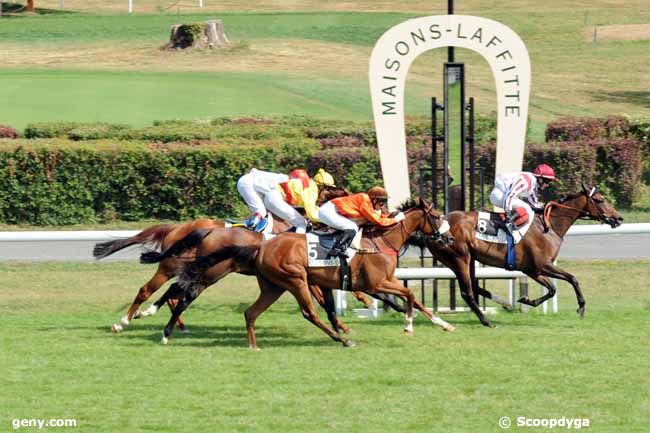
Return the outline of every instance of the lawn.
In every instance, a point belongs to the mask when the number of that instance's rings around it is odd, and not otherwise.
[[[647,360],[650,355],[645,328],[650,302],[649,261],[565,262],[560,265],[574,272],[581,282],[588,302],[584,321],[575,316],[575,298],[568,286],[561,284],[560,315],[548,315],[499,312],[493,319],[499,328],[485,329],[470,315],[446,316],[459,330],[451,334],[441,332],[417,316],[414,337],[402,335],[403,318],[394,313],[372,321],[346,316],[358,346],[350,350],[337,345],[301,317],[293,300],[286,296],[258,320],[259,353],[247,350],[242,312],[256,297],[254,278],[233,276],[206,292],[186,314],[190,333],[175,335],[168,346],[159,345],[160,330],[168,316],[166,310],[145,321],[136,321],[121,335],[110,334],[109,327],[120,315],[153,269],[130,263],[58,264],[0,264],[3,286],[0,292],[0,307],[3,316],[0,411],[1,431],[10,431],[12,418],[75,418],[78,428],[56,431],[128,432],[294,432],[317,431],[346,432],[497,432],[501,416],[539,418],[589,418],[591,432],[646,432],[649,422]],[[529,431],[512,426],[511,431]]]
[[[173,23],[200,21],[216,17],[214,12],[180,14],[160,11],[148,14],[95,14],[91,8],[98,3],[74,4],[85,12],[42,15],[3,19],[0,28],[0,98],[8,102],[0,107],[0,121],[22,129],[29,121],[66,120],[107,120],[141,124],[164,118],[190,118],[229,114],[303,113],[324,117],[370,118],[366,64],[374,42],[388,28],[411,17],[445,11],[422,2],[317,2],[261,2],[256,10],[235,1],[208,6],[218,9],[234,48],[213,52],[172,53],[161,51]],[[500,2],[489,5],[472,0],[458,6],[457,13],[476,14],[502,21],[520,34],[528,46],[533,66],[533,82],[530,113],[532,139],[542,140],[544,123],[561,115],[650,114],[646,84],[650,69],[647,57],[650,41],[592,43],[583,33],[594,24],[636,24],[650,22],[650,13],[643,2],[564,2],[552,0],[541,6],[532,2]],[[443,49],[422,55],[412,66],[407,87],[407,113],[428,116],[430,96],[442,97],[442,64],[446,55]],[[465,62],[468,80],[467,96],[475,96],[479,114],[496,110],[493,80],[486,62],[475,53],[459,49],[456,60]],[[156,2],[148,1],[141,3],[154,11]],[[57,7],[57,3],[42,2],[44,7]]]

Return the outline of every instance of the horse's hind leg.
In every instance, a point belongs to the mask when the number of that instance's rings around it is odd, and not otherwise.
[[[249,348],[253,350],[259,350],[256,343],[255,326],[255,322],[258,317],[284,293],[284,290],[274,285],[262,276],[258,274],[258,281],[260,288],[260,294],[255,302],[245,311],[244,315],[246,323]]]
[[[585,307],[586,303],[578,282],[575,276],[557,267],[551,263],[546,263],[542,268],[541,273],[546,276],[553,278],[557,278],[566,281],[570,283],[574,289],[579,307],[576,312],[580,315],[580,319],[584,317]]]
[[[178,303],[172,312],[172,316],[165,327],[163,333],[162,344],[167,344],[169,338],[180,316],[199,295],[206,287],[206,286],[197,282],[192,284],[186,289],[182,293],[179,297]]]
[[[112,331],[117,333],[122,331],[124,326],[125,328],[135,316],[135,318],[140,317],[141,313],[139,310],[140,305],[148,300],[150,296],[160,288],[160,287],[172,277],[163,272],[160,267],[151,279],[141,287],[132,304],[129,308],[126,315],[121,318],[120,323],[116,323],[112,325]]]
[[[556,287],[552,283],[547,277],[540,275],[535,276],[531,276],[535,281],[544,286],[548,289],[547,293],[540,297],[536,299],[531,300],[527,297],[519,298],[518,302],[534,307],[538,306],[554,296],[556,292]]]

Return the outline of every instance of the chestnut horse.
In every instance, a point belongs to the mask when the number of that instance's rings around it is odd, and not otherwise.
[[[163,343],[167,339],[176,319],[204,288],[212,284],[215,273],[213,269],[219,266],[222,260],[240,259],[249,260],[256,255],[255,266],[261,291],[257,300],[246,310],[245,315],[250,349],[257,349],[257,345],[254,327],[255,320],[286,291],[292,293],[300,305],[303,316],[333,339],[348,347],[354,344],[323,323],[319,318],[311,300],[309,286],[314,283],[325,289],[335,289],[340,287],[340,275],[338,267],[308,267],[308,254],[304,235],[285,233],[263,243],[258,252],[237,246],[224,247],[203,258],[198,262],[186,265],[178,281],[184,292],[163,334]],[[420,231],[427,235],[438,235],[441,242],[451,242],[448,232],[449,227],[443,215],[433,209],[431,205],[420,199],[403,205],[405,220],[386,228],[375,228],[370,238],[364,237],[361,245],[366,251],[375,251],[369,254],[360,252],[351,260],[351,289],[365,292],[371,295],[382,294],[395,295],[406,301],[406,332],[413,334],[413,306],[417,307],[427,318],[447,331],[454,331],[454,327],[427,311],[408,288],[404,287],[394,275],[397,263],[397,253],[415,231]],[[383,249],[391,249],[393,254],[378,253]]]
[[[246,275],[255,275],[255,257],[264,240],[264,235],[239,227],[232,228],[219,228],[208,230],[198,230],[191,233],[162,252],[149,252],[141,255],[141,262],[146,263],[163,262],[175,257],[187,264],[184,273],[204,272],[203,277],[210,282],[201,286],[192,300],[199,296],[203,291],[229,274],[234,272]],[[310,291],[317,301],[327,312],[333,327],[349,332],[349,327],[339,320],[335,313],[332,293],[328,290],[322,291],[318,286],[310,285]],[[142,315],[153,315],[163,304],[171,299],[176,301],[183,296],[183,291],[176,282],[149,309],[144,311]],[[166,329],[166,336],[162,342],[166,343],[173,330],[173,325],[178,322],[174,317],[180,318],[181,313],[172,308],[173,315]],[[183,258],[190,249],[192,253],[187,260]],[[359,300],[363,295],[359,292],[353,292]],[[230,253],[236,249],[235,255]]]
[[[93,256],[97,259],[102,259],[123,249],[135,245],[147,245],[153,248],[166,249],[196,230],[207,230],[226,227],[225,221],[204,218],[177,225],[164,224],[152,226],[129,238],[97,243],[93,251]],[[184,261],[176,257],[170,257],[160,262],[157,270],[151,279],[146,282],[139,290],[126,315],[121,318],[120,323],[113,324],[111,328],[113,332],[120,332],[135,318],[139,318],[156,312],[159,305],[153,309],[149,309],[147,315],[139,310],[141,304],[145,302],[163,285],[179,273]],[[325,202],[333,198],[339,197],[348,194],[344,189],[327,187],[321,190],[318,201]],[[288,230],[291,226],[282,219],[274,217],[273,233],[278,233]],[[355,292],[354,296],[368,307],[372,304],[363,294]],[[167,297],[166,300],[172,312],[177,299]],[[179,316],[178,325],[182,331],[185,327],[183,320]]]
[[[547,202],[542,215],[536,215],[526,235],[515,245],[516,259],[516,268],[548,289],[547,293],[539,298],[531,300],[527,297],[520,298],[518,302],[535,307],[554,296],[556,288],[548,278],[557,278],[568,282],[574,287],[579,307],[577,311],[581,318],[585,315],[585,301],[577,279],[571,274],[557,267],[554,263],[559,252],[564,236],[578,218],[598,221],[608,224],[613,228],[618,227],[623,219],[617,211],[601,194],[595,187],[589,188],[583,183],[581,192],[558,201]],[[504,306],[511,307],[505,300],[480,287],[474,275],[474,260],[492,266],[503,268],[507,245],[488,242],[475,238],[478,212],[458,212],[451,212],[448,217],[454,242],[451,246],[443,246],[438,243],[427,240],[426,245],[434,256],[446,266],[455,271],[462,297],[484,326],[493,326],[480,310],[475,299],[475,294],[482,295]]]

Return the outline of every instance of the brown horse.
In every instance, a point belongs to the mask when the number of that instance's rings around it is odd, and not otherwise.
[[[218,228],[225,228],[226,222],[214,219],[200,219],[177,225],[164,224],[152,226],[129,238],[110,241],[96,244],[92,255],[97,259],[102,259],[123,249],[135,245],[144,245],[165,250],[193,232],[199,230],[208,230]],[[160,305],[155,306],[143,312],[139,310],[141,304],[145,302],[163,285],[168,281],[178,275],[187,259],[171,256],[159,262],[159,266],[152,278],[145,283],[139,290],[126,315],[121,318],[120,323],[113,324],[111,328],[113,332],[120,332],[135,318],[155,314]],[[348,194],[344,189],[327,187],[320,190],[318,202],[325,202],[333,198]],[[288,230],[291,226],[282,219],[274,217],[273,233],[278,233]],[[360,293],[354,293],[355,297],[367,306],[371,305],[371,301]],[[176,303],[176,299],[172,297],[166,297],[166,301],[172,311]],[[177,324],[182,331],[185,327],[183,320],[179,316]],[[316,287],[314,295],[318,296],[319,292]],[[187,252],[188,257],[192,257],[191,252]]]
[[[263,243],[256,255],[255,266],[261,291],[260,296],[245,312],[249,344],[252,349],[257,349],[254,327],[255,320],[286,291],[291,292],[299,303],[303,316],[335,340],[347,347],[354,344],[320,321],[311,300],[309,286],[315,284],[326,289],[340,288],[340,275],[337,267],[308,267],[308,255],[304,235],[285,233]],[[371,295],[380,294],[395,295],[406,301],[406,332],[413,333],[413,306],[417,307],[427,318],[447,331],[454,331],[454,327],[428,312],[408,288],[404,287],[394,276],[397,262],[397,253],[414,231],[420,231],[427,235],[439,235],[442,242],[451,242],[447,232],[449,227],[442,214],[434,210],[430,204],[420,199],[403,206],[406,218],[399,223],[387,228],[375,228],[370,238],[364,237],[361,244],[364,249],[370,251],[392,250],[392,254],[375,253],[367,254],[358,253],[351,261],[351,289],[365,292]],[[167,339],[175,320],[202,290],[213,282],[215,271],[222,261],[231,259],[248,260],[255,256],[256,251],[234,245],[222,248],[201,259],[204,263],[187,264],[178,281],[184,292],[163,334],[163,343]]]
[[[160,253],[154,252],[145,253],[141,255],[141,262],[146,263],[163,262],[176,257],[182,262],[187,264],[185,268],[186,279],[200,271],[208,283],[201,286],[195,294],[192,301],[206,289],[229,274],[234,272],[246,275],[255,275],[255,257],[264,241],[265,235],[238,227],[233,228],[220,228],[205,230],[197,230],[175,243]],[[318,286],[310,285],[310,291],[317,301],[327,312],[333,327],[349,333],[349,327],[339,320],[334,311],[334,301],[330,290],[322,291]],[[176,282],[143,314],[148,315],[154,314],[163,304],[171,299],[177,300],[183,297],[183,291]],[[166,336],[162,342],[166,343],[173,330],[173,326],[183,311],[172,309],[173,314],[166,329]],[[358,292],[353,292],[358,299],[364,295]],[[186,260],[185,257],[188,251],[192,251]],[[230,253],[236,250],[235,255]]]
[[[516,261],[516,268],[549,290],[546,294],[537,299],[521,298],[518,302],[535,307],[554,296],[556,288],[548,278],[557,278],[568,282],[574,287],[579,307],[577,311],[583,318],[585,307],[585,301],[577,280],[573,275],[554,265],[564,237],[571,225],[579,218],[599,221],[608,224],[613,228],[618,227],[623,219],[612,205],[594,188],[588,188],[583,182],[582,191],[559,201],[548,202],[542,215],[537,214],[523,239],[515,245]],[[493,326],[480,310],[475,299],[475,294],[481,295],[505,306],[510,306],[506,301],[479,287],[474,272],[474,260],[492,266],[503,268],[507,245],[487,242],[476,238],[477,212],[466,212],[456,211],[448,215],[454,241],[453,245],[443,246],[435,242],[427,241],[426,245],[435,257],[455,272],[463,298],[485,326]]]

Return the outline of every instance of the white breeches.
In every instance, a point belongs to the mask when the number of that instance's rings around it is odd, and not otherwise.
[[[286,202],[277,188],[267,193],[264,197],[264,205],[275,215],[289,222],[303,233],[307,226],[307,221],[297,210]]]
[[[319,208],[319,219],[325,224],[333,228],[340,230],[353,230],[357,231],[358,227],[355,222],[343,216],[338,213],[335,205],[331,202],[327,202]]]
[[[259,213],[263,217],[267,215],[267,210],[264,204],[262,196],[255,191],[253,181],[253,177],[250,173],[240,177],[237,183],[237,189],[249,208],[254,213]]]
[[[518,198],[513,198],[510,203],[506,203],[507,196],[504,192],[497,188],[494,188],[490,194],[490,202],[495,206],[503,209],[507,213],[514,209],[521,207],[525,208],[528,214],[530,215],[532,214],[532,210],[529,204]]]

